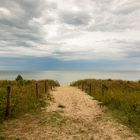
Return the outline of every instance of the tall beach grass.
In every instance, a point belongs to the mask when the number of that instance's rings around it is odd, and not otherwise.
[[[5,80],[1,80],[0,83],[0,121],[1,123],[4,121],[5,117],[6,100],[7,96],[7,91],[6,89],[8,85],[11,87],[10,112],[10,118],[13,118],[21,115],[27,113],[35,113],[41,110],[42,106],[43,107],[47,104],[47,100],[49,103],[50,98],[49,91],[51,90],[57,86],[59,86],[59,84],[57,81],[49,80],[42,80],[38,81],[32,80],[25,80],[21,79],[17,80],[18,79],[11,81]],[[37,82],[38,90],[38,98],[36,95],[36,84]],[[47,91],[45,94],[45,85],[46,84]]]
[[[104,104],[105,105],[110,109],[115,117],[122,122],[131,128],[136,132],[140,134],[140,82],[138,81],[131,81],[113,80],[110,79],[106,80],[87,79],[83,80],[80,80],[72,83],[71,86],[75,86],[83,90],[88,93],[88,94]]]

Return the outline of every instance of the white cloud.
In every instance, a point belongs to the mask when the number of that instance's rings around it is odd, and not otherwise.
[[[138,0],[70,0],[26,0],[21,1],[15,0],[11,1],[9,0],[0,0],[1,5],[0,10],[0,56],[35,56],[40,57],[45,56],[49,56],[64,60],[77,60],[81,59],[88,60],[109,59],[122,60],[128,60],[135,61],[138,57],[140,53],[139,46],[140,48],[140,38],[139,40],[140,32],[140,1]],[[131,50],[137,46],[137,53]],[[13,18],[4,18],[4,16],[15,17]],[[131,46],[127,47],[129,43]],[[135,53],[135,57],[131,58],[133,57]],[[123,43],[119,42],[123,41]]]
[[[0,7],[0,17],[3,16],[10,16],[11,14],[11,12],[7,9],[3,7]]]

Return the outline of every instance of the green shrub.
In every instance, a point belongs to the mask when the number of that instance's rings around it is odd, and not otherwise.
[[[23,79],[21,75],[18,75],[16,78],[17,83],[19,81],[23,81]]]

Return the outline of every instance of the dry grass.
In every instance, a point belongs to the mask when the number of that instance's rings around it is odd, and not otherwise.
[[[5,118],[6,97],[7,94],[6,89],[7,85],[10,85],[12,90],[11,91],[11,111],[10,116],[11,118],[15,118],[26,113],[35,113],[41,110],[41,108],[45,106],[48,102],[50,100],[49,91],[49,90],[53,89],[51,87],[59,86],[59,84],[53,80],[37,81],[31,80],[30,82],[29,80],[27,81],[24,80],[20,81],[8,81],[4,80],[6,81],[0,81],[0,122],[2,123]],[[39,95],[37,98],[36,93],[36,83],[38,83],[38,91]],[[46,81],[47,85],[47,93],[45,93],[45,81]],[[47,95],[49,96],[46,96]]]
[[[80,80],[73,83],[72,86],[76,86],[81,89],[85,91],[91,96],[92,96],[99,101],[100,101],[105,105],[111,110],[114,116],[116,116],[117,119],[125,124],[131,128],[136,132],[140,134],[140,82],[129,81],[113,80],[110,79],[106,80],[84,79],[86,80]]]

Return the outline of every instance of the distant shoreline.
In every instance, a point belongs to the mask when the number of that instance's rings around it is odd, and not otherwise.
[[[66,70],[64,71],[60,70],[56,71],[57,70],[49,71],[51,70],[43,71],[8,71],[4,71],[0,70],[0,80],[14,80],[17,75],[20,74],[24,77],[24,79],[30,80],[35,79],[33,80],[51,79],[59,81],[62,84],[68,84],[74,81],[82,79],[105,79],[124,80],[135,81],[139,81],[140,79],[140,71],[99,71],[83,70],[79,70],[73,71],[75,70],[70,71]]]

